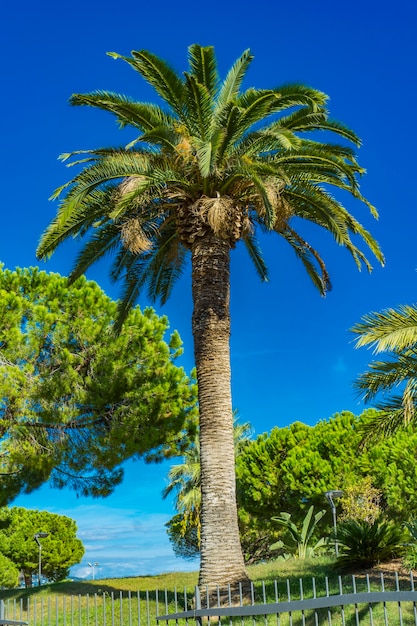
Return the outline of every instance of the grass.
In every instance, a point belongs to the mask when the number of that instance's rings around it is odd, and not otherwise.
[[[155,615],[184,609],[184,587],[187,591],[187,608],[190,608],[198,576],[197,572],[185,573],[169,573],[160,575],[85,581],[64,582],[26,589],[0,590],[0,598],[8,601],[7,614],[8,618],[28,620],[31,626],[106,626],[112,624],[116,626],[131,626],[139,622],[147,625],[154,624]],[[314,596],[312,579],[315,579],[316,594],[320,596],[328,594],[333,595],[339,593],[339,579],[330,557],[308,561],[295,560],[270,562],[249,567],[249,574],[254,584],[256,603],[275,602],[277,590],[280,600],[287,600],[289,589],[292,600]],[[314,613],[294,613],[291,619],[286,615],[280,618],[280,626],[303,624],[307,626],[328,623],[328,613],[326,609],[318,614],[318,622]],[[358,623],[369,624],[369,605],[346,609],[344,618],[346,626]],[[368,591],[368,583],[372,590],[381,590],[378,572],[367,580],[365,575],[356,577],[357,592]],[[384,606],[373,607],[372,614],[374,626],[385,624]],[[414,624],[413,607],[403,604],[403,624]],[[398,624],[398,607],[392,603],[389,607],[390,624]],[[345,574],[342,578],[344,594],[352,591],[352,577]],[[343,623],[340,609],[332,609],[332,625],[337,626]],[[386,590],[395,589],[395,578],[386,577]],[[277,618],[273,616],[258,623],[264,626],[277,623]],[[410,590],[410,583],[402,580],[402,588]]]
[[[0,590],[0,599],[12,598],[16,600],[29,597],[46,597],[51,594],[82,595],[91,595],[103,593],[114,594],[142,591],[142,592],[176,588],[193,590],[198,581],[198,572],[173,572],[152,576],[143,576],[105,579],[84,581],[66,581],[44,585],[40,587],[25,588],[6,590]],[[248,567],[249,576],[255,585],[263,580],[267,583],[279,579],[293,579],[317,577],[323,577],[328,573],[333,561],[330,557],[306,561],[289,560],[285,561],[275,561],[254,565]]]

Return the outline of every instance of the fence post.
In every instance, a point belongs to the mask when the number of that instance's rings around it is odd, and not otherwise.
[[[195,605],[195,610],[200,610],[201,608],[201,600],[200,589],[197,585],[195,588],[195,595],[194,593],[195,599],[194,603]],[[202,624],[202,617],[200,616],[195,616],[196,624],[196,626],[201,626]]]
[[[197,610],[201,609],[201,599],[200,590],[198,586],[196,586],[195,589],[195,609]]]

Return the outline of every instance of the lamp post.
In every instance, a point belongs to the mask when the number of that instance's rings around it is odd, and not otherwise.
[[[343,494],[343,490],[330,490],[325,492],[325,496],[331,508],[333,517],[333,523],[335,539],[335,548],[336,556],[338,556],[337,530],[336,511],[336,505],[334,499],[340,498]]]
[[[98,567],[99,565],[99,563],[97,562],[92,563],[88,562],[88,566],[92,568],[92,578],[94,581],[95,577],[95,567]]]
[[[41,558],[42,546],[40,541],[38,540],[45,538],[49,536],[49,533],[45,532],[39,532],[34,535],[34,539],[36,542],[38,546],[39,550],[39,556],[38,577],[38,586],[41,586]]]

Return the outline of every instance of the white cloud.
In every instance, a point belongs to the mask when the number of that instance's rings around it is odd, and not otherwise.
[[[82,562],[71,569],[71,575],[82,578],[92,578],[92,569],[88,566],[88,562],[98,562],[99,566],[95,571],[95,578],[118,577],[154,574],[170,571],[186,571],[198,569],[198,564],[175,557],[166,532],[165,523],[170,519],[174,512],[172,500],[163,500],[160,494],[165,483],[168,464],[148,465],[139,462],[126,464],[126,473],[123,485],[105,500],[87,499],[78,499],[75,494],[66,490],[59,491],[46,485],[32,494],[19,496],[16,505],[34,509],[41,509],[69,517],[77,521],[78,535],[85,547],[85,554]]]
[[[101,503],[96,505],[82,505],[67,511],[60,510],[60,514],[68,515],[77,521],[78,535],[85,545],[85,555],[83,561],[71,569],[71,575],[81,578],[93,578],[92,568],[88,566],[88,562],[98,562],[99,566],[95,568],[95,578],[118,577],[160,573],[170,571],[191,571],[197,569],[197,563],[183,560],[174,556],[164,525],[169,519],[169,515],[159,513],[153,514],[133,509],[114,508]]]

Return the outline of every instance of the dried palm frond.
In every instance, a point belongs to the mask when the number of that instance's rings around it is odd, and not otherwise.
[[[253,233],[255,229],[252,221],[249,216],[246,214],[243,216],[241,230],[241,235],[243,238],[248,235]]]
[[[188,138],[184,137],[182,137],[181,141],[176,145],[175,149],[179,156],[180,157],[185,160],[189,160],[190,156],[194,155],[193,154],[193,149],[191,143]]]
[[[284,230],[288,223],[293,213],[291,205],[288,202],[281,194],[277,194],[276,219],[274,225],[274,231],[280,232]]]
[[[135,217],[127,220],[121,225],[121,237],[123,246],[133,254],[138,255],[152,248],[152,242],[146,235],[143,230],[139,219]]]
[[[216,198],[203,197],[199,199],[195,205],[198,212],[206,221],[216,235],[221,236],[229,230],[230,221],[234,211],[235,202],[229,196],[221,196],[218,194]]]
[[[118,190],[121,196],[123,196],[128,193],[135,191],[139,185],[143,183],[146,177],[140,176],[129,176],[122,181],[118,187]]]
[[[292,213],[290,204],[283,198],[282,193],[285,187],[285,182],[279,179],[273,179],[266,182],[265,187],[267,197],[274,210],[276,216],[274,226],[274,230],[281,231],[285,228]],[[260,214],[264,210],[266,215],[265,209],[260,208]]]

